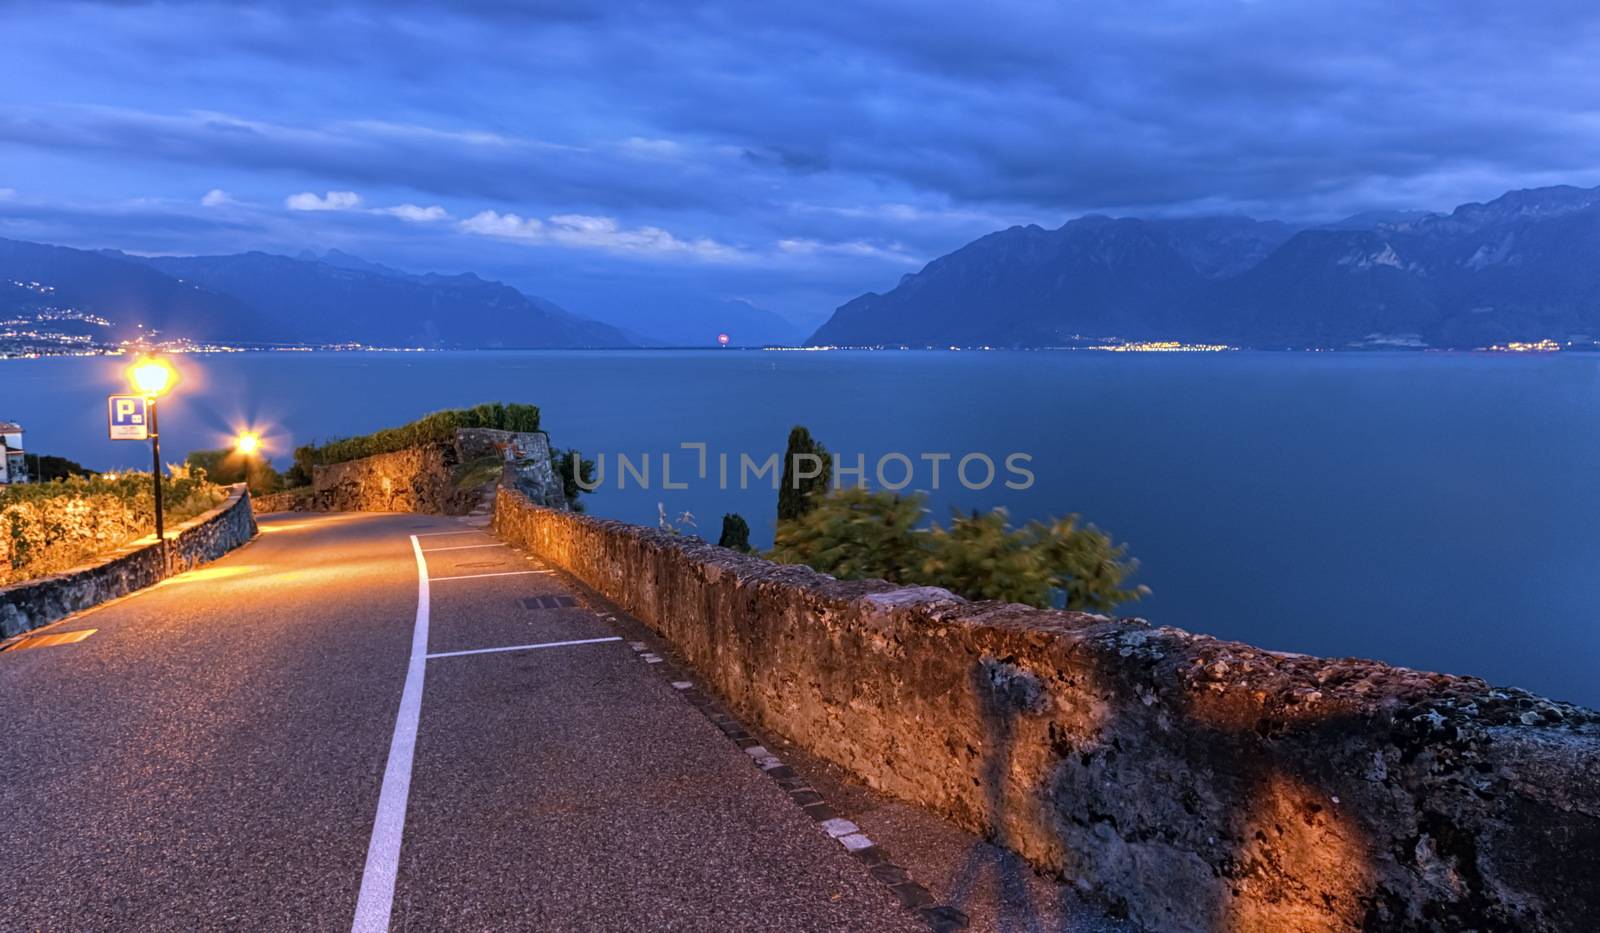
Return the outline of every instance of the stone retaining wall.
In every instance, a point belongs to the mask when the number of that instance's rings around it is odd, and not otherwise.
[[[451,513],[455,498],[451,471],[459,462],[451,445],[439,444],[406,449],[331,465],[313,467],[313,500],[315,509],[321,511],[418,512],[441,514]]]
[[[465,462],[493,456],[505,459],[504,477],[540,503],[565,508],[561,484],[552,471],[550,447],[543,432],[522,433],[490,429],[457,429],[454,442],[421,446],[313,468],[313,487],[309,503],[271,501],[269,507],[324,511],[416,512],[438,514],[465,514],[480,502],[480,489],[457,490],[454,475],[456,468]]]
[[[313,500],[309,490],[303,488],[252,497],[252,510],[256,515],[290,511],[309,511],[313,509]]]
[[[169,531],[167,566],[163,566],[161,554],[152,535],[146,543],[131,545],[93,563],[54,575],[0,588],[0,636],[10,637],[151,585],[172,574],[181,572],[215,559],[250,540],[257,533],[247,489],[242,484],[232,488],[228,499],[216,508]]]
[[[1592,931],[1600,915],[1600,714],[1468,678],[1416,672],[1372,662],[1286,655],[1130,620],[958,599],[944,590],[840,581],[803,567],[779,565],[657,530],[545,509],[501,487],[493,524],[498,535],[565,569],[670,639],[715,687],[763,726],[848,769],[872,787],[943,814],[1067,878],[1152,929],[1245,931],[1487,929]]]

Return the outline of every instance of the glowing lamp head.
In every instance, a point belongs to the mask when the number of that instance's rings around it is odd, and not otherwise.
[[[730,342],[730,335],[723,333],[717,337],[717,341],[720,346],[727,346]]]
[[[236,450],[240,453],[246,455],[253,455],[259,451],[261,444],[259,436],[252,432],[246,432],[239,435],[235,443]]]
[[[148,396],[158,396],[167,391],[176,380],[176,373],[171,364],[162,359],[154,357],[145,357],[135,362],[128,372],[131,383],[140,392]]]

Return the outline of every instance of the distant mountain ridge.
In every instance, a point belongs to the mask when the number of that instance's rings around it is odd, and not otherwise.
[[[186,284],[131,258],[0,238],[0,279],[12,284],[0,297],[0,310],[10,315],[68,309],[110,318],[115,336],[131,338],[139,336],[139,325],[163,331],[183,332],[192,339],[203,340],[233,337],[262,340],[272,327],[255,308],[231,296]]]
[[[141,257],[114,251],[90,251],[0,239],[0,279],[39,284],[44,291],[10,288],[0,295],[6,310],[35,311],[42,308],[67,307],[108,318],[116,338],[131,338],[156,329],[162,338],[253,344],[363,344],[373,346],[464,348],[624,347],[634,344],[613,326],[579,317],[549,301],[473,275],[412,275],[336,251],[292,257],[258,252],[219,256]]]
[[[335,261],[296,259],[257,251],[237,255],[151,258],[144,262],[181,280],[267,308],[294,310],[296,340],[321,344],[353,342],[391,346],[510,348],[626,346],[632,343],[612,326],[578,317],[551,302],[469,273],[451,275],[402,273],[340,253],[331,254]]]
[[[844,304],[809,340],[811,345],[1058,346],[1108,338],[1223,342],[1255,347],[1435,346],[1474,347],[1512,340],[1594,341],[1600,332],[1600,190],[1562,186],[1510,192],[1490,202],[1465,204],[1450,213],[1381,212],[1310,229],[1237,217],[1154,220],[1085,216],[1052,231],[1030,225],[992,233],[932,262],[884,294],[869,293]]]

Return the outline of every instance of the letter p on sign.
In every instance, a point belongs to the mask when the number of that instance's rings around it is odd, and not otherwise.
[[[108,398],[110,440],[145,440],[149,438],[147,412],[148,400],[142,396],[132,395],[113,395]]]

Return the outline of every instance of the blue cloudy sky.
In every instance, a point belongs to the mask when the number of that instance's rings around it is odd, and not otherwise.
[[[1318,220],[1378,207],[1444,208],[1521,186],[1600,183],[1600,18],[1592,3],[1157,0],[1146,3],[880,1],[671,3],[500,2],[0,3],[0,235],[80,246],[187,253],[338,248],[414,270],[480,271],[593,315],[624,304],[742,298],[810,323],[859,292],[890,288],[902,273],[985,232],[1021,221],[1053,226],[1084,211],[1159,215],[1222,213]]]

